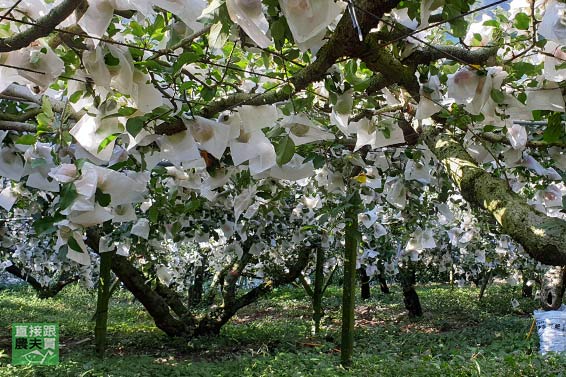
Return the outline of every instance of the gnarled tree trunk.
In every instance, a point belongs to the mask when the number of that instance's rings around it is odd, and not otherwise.
[[[198,316],[191,312],[183,302],[182,296],[172,289],[159,283],[154,288],[149,283],[149,279],[124,256],[113,255],[112,262],[112,270],[124,285],[146,309],[153,319],[157,327],[168,335],[190,338],[198,336],[219,334],[222,327],[242,308],[256,301],[261,297],[272,291],[275,287],[291,283],[298,277],[309,262],[311,248],[303,247],[298,249],[296,259],[291,264],[286,266],[286,272],[282,272],[274,278],[265,281],[241,296],[237,296],[237,280],[246,266],[251,260],[251,254],[246,250],[238,262],[234,264],[224,279],[223,304],[219,306],[212,306],[204,316]],[[93,231],[88,231],[86,243],[95,251],[98,247],[98,235]]]
[[[36,292],[39,298],[44,299],[53,297],[66,287],[66,286],[78,281],[80,279],[80,275],[75,275],[64,273],[58,278],[55,284],[50,284],[46,286],[41,285],[34,277],[28,274],[19,268],[15,264],[5,268],[5,271],[27,282]]]
[[[410,318],[418,317],[422,316],[423,312],[419,297],[415,289],[416,279],[416,272],[414,267],[410,261],[408,266],[400,270],[400,280],[403,292],[405,308],[407,309]]]
[[[555,310],[559,309],[562,303],[566,287],[566,267],[553,267],[544,274],[541,290],[541,304],[544,310]]]

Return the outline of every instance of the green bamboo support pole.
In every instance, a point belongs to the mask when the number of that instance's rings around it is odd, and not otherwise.
[[[106,348],[108,313],[109,302],[111,295],[111,291],[112,281],[111,276],[112,252],[100,253],[100,272],[97,296],[96,318],[95,331],[95,347],[96,353],[99,358],[104,358]]]
[[[361,202],[359,194],[357,190],[352,196],[348,207],[345,214],[346,223],[345,234],[344,275],[342,303],[342,325],[341,348],[341,365],[346,368],[350,367],[352,363],[354,340],[355,308],[356,274],[356,265],[360,236],[358,229],[358,219],[359,207]]]

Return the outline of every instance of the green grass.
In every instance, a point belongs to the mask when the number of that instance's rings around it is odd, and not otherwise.
[[[224,328],[220,336],[188,340],[168,338],[158,331],[139,303],[133,302],[128,292],[118,291],[111,303],[109,334],[110,338],[109,355],[102,363],[93,356],[92,324],[91,319],[97,297],[76,286],[68,288],[53,299],[39,300],[28,287],[0,291],[0,376],[223,376],[525,376],[557,376],[566,374],[563,370],[566,357],[538,355],[538,341],[536,332],[529,340],[525,339],[532,321],[531,312],[537,305],[533,300],[520,298],[518,291],[508,287],[490,286],[482,303],[477,300],[478,289],[469,288],[452,290],[445,286],[431,285],[417,289],[426,315],[413,322],[406,317],[399,290],[394,287],[391,295],[383,296],[374,289],[374,298],[358,304],[355,361],[352,370],[346,371],[339,366],[340,289],[330,287],[325,298],[326,315],[323,334],[316,338],[310,335],[310,304],[302,291],[296,288],[278,289],[271,297],[245,309]],[[59,322],[61,330],[61,363],[55,367],[15,367],[10,365],[9,355],[11,322]],[[514,311],[510,303],[512,298],[518,299],[521,305]]]

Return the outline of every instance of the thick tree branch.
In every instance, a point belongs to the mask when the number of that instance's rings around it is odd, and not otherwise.
[[[503,231],[523,246],[526,252],[533,258],[543,263],[553,265],[566,265],[566,221],[556,218],[549,217],[537,211],[526,203],[525,199],[510,190],[506,182],[492,175],[478,167],[476,163],[461,144],[445,133],[444,129],[430,129],[422,135],[422,139],[446,169],[452,181],[459,189],[464,197],[471,205],[486,209],[501,226]],[[406,88],[416,101],[419,96],[419,88],[411,68],[403,65],[395,59],[385,50],[379,51],[370,50],[371,53],[362,54],[364,60],[370,69],[376,72],[381,72],[384,76],[395,75],[398,83]]]
[[[32,124],[20,122],[10,121],[4,121],[0,120],[0,130],[5,131],[29,132],[36,132],[36,126]]]
[[[43,96],[31,92],[27,87],[16,84],[10,84],[4,91],[0,93],[0,97],[8,97],[13,100],[33,103],[41,106],[43,101]],[[55,112],[69,114],[70,117],[76,120],[80,119],[85,113],[84,111],[74,112],[71,106],[65,101],[58,100],[51,97],[48,98]]]
[[[146,282],[145,276],[125,257],[118,255],[114,255],[112,259],[112,270],[129,291],[138,299],[147,310],[154,320],[157,327],[170,336],[192,336],[192,328],[186,324],[188,323],[174,317],[171,313],[167,300],[151,288]],[[99,236],[96,230],[92,229],[88,229],[86,243],[90,248],[98,252]]]
[[[10,37],[0,39],[0,52],[7,52],[21,49],[27,46],[34,41],[50,34],[56,26],[70,16],[80,3],[78,0],[64,0],[62,3],[55,7],[45,16],[39,19],[36,23],[36,25],[20,33]]]
[[[316,61],[301,70],[291,77],[288,84],[292,86],[292,93],[282,90],[275,90],[261,94],[251,94],[237,93],[211,103],[200,113],[208,119],[225,110],[241,105],[265,105],[287,100],[293,95],[307,87],[310,83],[321,80],[331,66],[335,63],[337,59],[345,55],[352,55],[359,49],[360,45],[349,14],[345,12],[328,42],[318,52]],[[392,9],[400,1],[388,1],[358,0],[356,7],[366,9],[366,12],[359,12],[358,19],[362,31],[366,34],[378,23],[375,16],[380,17],[386,12]]]
[[[380,48],[379,43],[376,39],[368,38],[364,48],[358,50],[355,57],[359,58],[365,62],[366,66],[376,74],[376,77],[370,86],[374,91],[374,88],[382,88],[395,82],[405,87],[418,102],[420,86],[415,75],[416,65],[405,65],[398,60],[386,49]]]
[[[10,121],[17,122],[24,122],[28,120],[33,118],[43,111],[40,107],[36,107],[23,112],[25,113],[17,114],[12,114],[4,113],[0,114],[0,120]]]
[[[477,166],[474,160],[460,143],[441,130],[431,128],[423,134],[423,140],[444,166],[453,182],[459,189],[462,195],[471,205],[483,208],[489,212],[501,226],[503,231],[523,246],[526,252],[536,260],[549,265],[566,265],[566,221],[558,218],[549,217],[539,212],[527,204],[524,198],[511,191],[505,181],[494,176]]]
[[[404,62],[408,64],[423,64],[427,65],[442,58],[455,60],[459,62],[474,65],[478,65],[494,63],[498,47],[483,48],[474,50],[468,50],[455,46],[431,45],[433,46],[424,46],[420,49],[413,52]]]
[[[64,273],[60,276],[58,280],[54,285],[50,285],[44,286],[32,276],[13,264],[5,268],[5,271],[25,281],[33,287],[36,291],[39,298],[48,298],[53,297],[68,285],[73,283],[79,280],[79,275],[68,275]]]
[[[288,272],[281,275],[270,280],[265,281],[245,294],[236,299],[228,305],[224,305],[218,308],[201,320],[197,331],[199,334],[214,333],[219,331],[220,327],[230,320],[236,313],[240,309],[256,301],[261,297],[272,291],[275,287],[291,283],[297,279],[307,265],[311,254],[311,249],[307,247],[301,247],[298,251],[297,259],[292,265],[288,266]]]
[[[526,147],[538,149],[544,149],[552,147],[557,147],[566,148],[566,143],[560,141],[552,142],[548,142],[535,140],[531,140],[526,142]],[[504,135],[497,134],[490,132],[483,132],[475,134],[480,138],[487,141],[494,143],[500,143],[510,145],[509,139]]]

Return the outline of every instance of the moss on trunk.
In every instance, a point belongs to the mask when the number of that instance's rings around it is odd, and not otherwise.
[[[501,226],[503,231],[523,246],[526,252],[533,258],[543,263],[551,265],[566,265],[566,221],[557,218],[549,217],[527,204],[526,200],[510,190],[505,181],[490,174],[479,167],[461,144],[445,132],[438,133],[437,130],[431,129],[423,134],[424,141],[444,166],[453,182],[459,189],[462,195],[471,205],[483,208],[492,214],[495,219]]]

